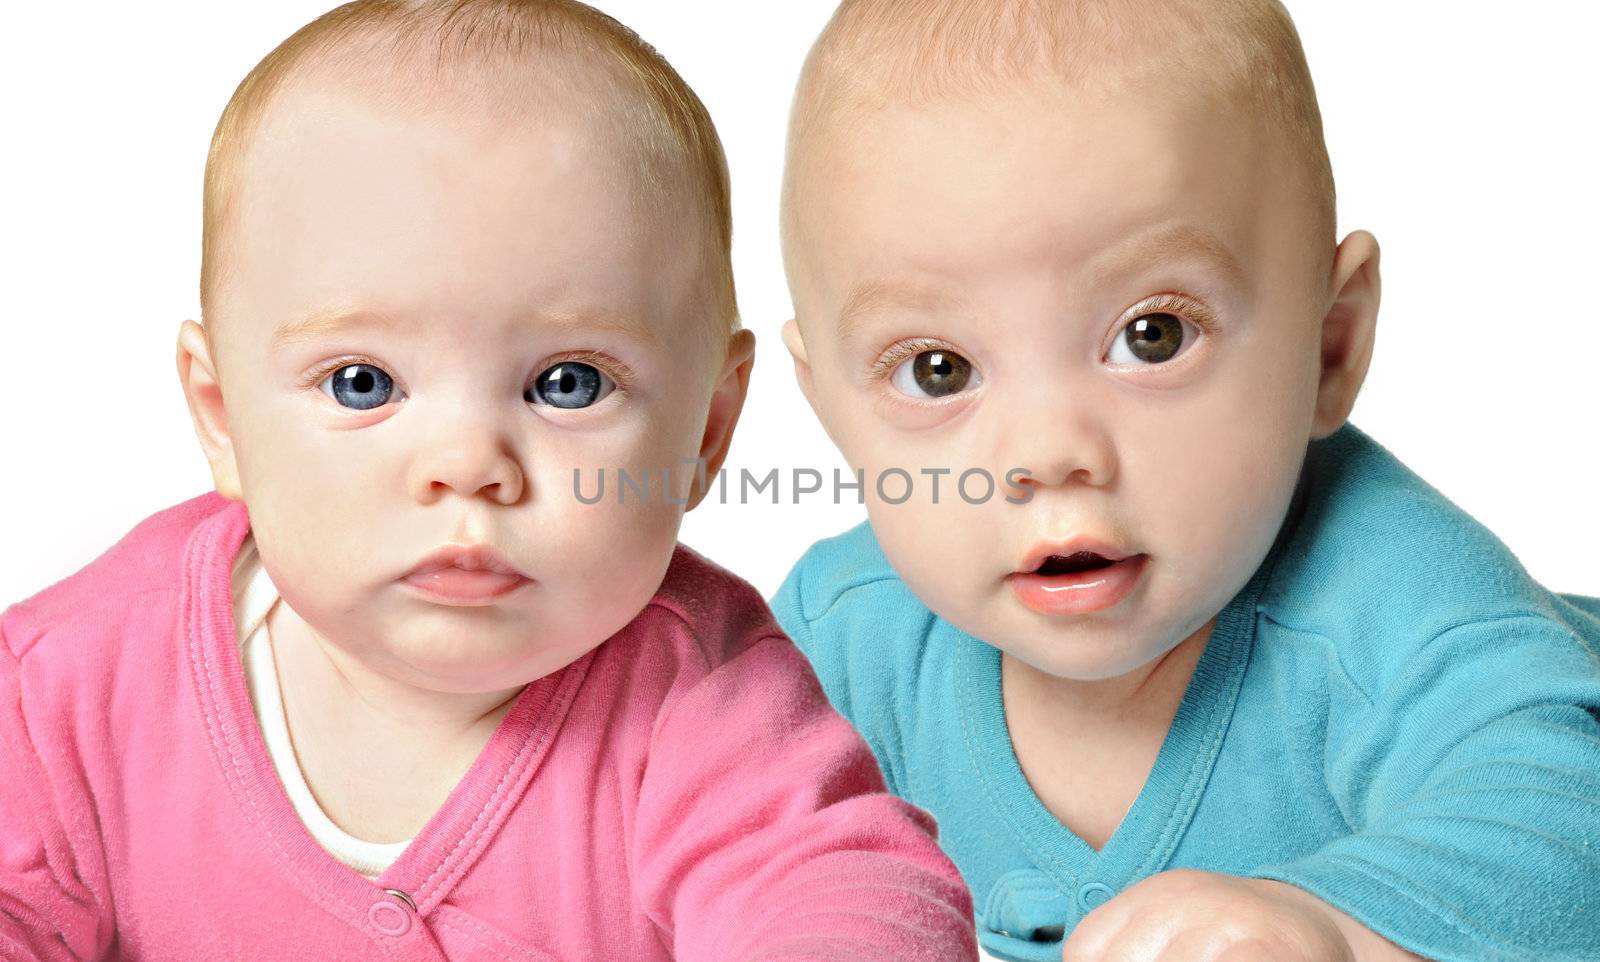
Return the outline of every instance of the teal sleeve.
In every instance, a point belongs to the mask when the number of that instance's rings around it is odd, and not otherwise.
[[[1564,594],[1556,596],[1559,601],[1586,614],[1590,618],[1595,620],[1597,625],[1600,625],[1600,597],[1583,596],[1575,594]]]
[[[1330,720],[1325,764],[1328,785],[1354,832],[1299,860],[1249,873],[1303,887],[1402,947],[1440,962],[1481,962],[1488,959],[1570,962],[1600,959],[1600,652],[1558,620],[1521,615],[1455,626],[1397,658],[1366,691],[1371,708]]]
[[[803,558],[792,568],[769,603],[779,625],[809,659],[816,665],[812,632],[804,613],[801,590],[801,582],[807,558]],[[819,677],[822,671],[818,668]]]

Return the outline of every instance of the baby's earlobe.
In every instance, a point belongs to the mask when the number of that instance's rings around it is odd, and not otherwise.
[[[805,347],[795,318],[791,318],[782,323],[781,336],[786,347],[797,362],[806,362],[806,356]]]
[[[176,347],[177,371],[197,436],[209,465],[216,491],[229,500],[243,500],[218,373],[205,330],[192,320],[185,320],[181,326]]]
[[[812,372],[807,353],[796,319],[792,318],[784,322],[782,329],[782,340],[794,360],[796,380],[813,411],[820,415],[817,405],[812,380]]]

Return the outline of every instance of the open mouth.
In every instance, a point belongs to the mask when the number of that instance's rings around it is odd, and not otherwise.
[[[1005,578],[1018,600],[1036,612],[1051,615],[1082,615],[1110,608],[1127,596],[1142,579],[1150,560],[1149,556],[1141,553],[1118,558],[1109,557],[1092,550],[1082,550],[1064,554],[1048,554],[1031,570],[1018,570]]]
[[[1106,568],[1116,563],[1094,552],[1080,551],[1067,556],[1049,555],[1038,567],[1034,573],[1045,576],[1068,574],[1074,574]]]

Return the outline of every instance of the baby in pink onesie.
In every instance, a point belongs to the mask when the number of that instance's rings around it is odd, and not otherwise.
[[[0,959],[957,959],[975,956],[969,899],[926,814],[888,796],[866,745],[824,699],[813,675],[749,585],[676,542],[679,525],[723,460],[745,395],[754,339],[739,327],[730,272],[728,182],[721,148],[703,105],[650,47],[617,22],[570,0],[356,1],[302,28],[247,75],[222,116],[207,160],[201,289],[203,323],[181,326],[176,365],[217,490],[152,516],[93,564],[0,617]]]

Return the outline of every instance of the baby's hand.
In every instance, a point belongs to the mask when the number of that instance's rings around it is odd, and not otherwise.
[[[1396,947],[1302,889],[1276,881],[1238,877],[1195,870],[1172,870],[1148,877],[1090,912],[1075,928],[1063,947],[1062,962],[1366,962],[1383,959],[1407,960],[1419,958]]]

